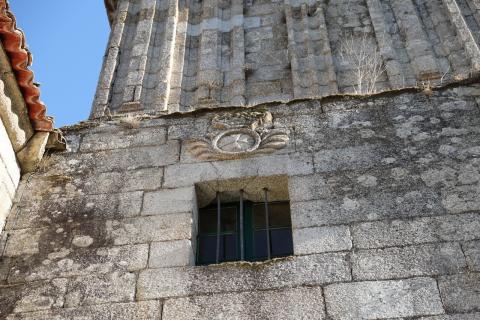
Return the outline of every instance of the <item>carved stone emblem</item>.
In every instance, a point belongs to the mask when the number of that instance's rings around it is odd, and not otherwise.
[[[224,113],[214,117],[208,133],[206,137],[202,139],[192,139],[187,142],[187,149],[191,154],[200,159],[207,160],[221,160],[239,158],[261,153],[270,153],[283,148],[287,145],[289,139],[287,130],[282,128],[274,128],[271,112],[245,111],[232,113]]]

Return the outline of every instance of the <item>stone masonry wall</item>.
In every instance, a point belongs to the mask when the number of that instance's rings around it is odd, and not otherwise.
[[[287,319],[385,319],[472,320],[480,318],[480,89],[479,84],[454,87],[429,93],[405,91],[368,98],[335,98],[262,106],[273,114],[275,125],[290,129],[290,142],[287,147],[274,153],[245,159],[217,161],[198,160],[186,151],[187,139],[204,137],[216,111],[135,120],[131,118],[101,122],[90,121],[64,130],[69,142],[69,151],[51,156],[50,167],[22,181],[22,192],[3,232],[2,256],[0,262],[0,318],[5,319]],[[199,182],[287,174],[293,224],[294,256],[259,264],[193,265],[196,202],[194,184]]]
[[[8,214],[12,206],[15,192],[20,181],[20,169],[17,162],[14,150],[4,125],[0,118],[0,228],[3,229]]]
[[[10,61],[0,44],[0,229],[3,229],[7,215],[10,211],[16,190],[20,181],[20,167],[16,155],[26,144],[33,134],[24,99],[18,87],[17,81],[11,68]]]
[[[250,106],[268,102],[283,102],[304,98],[315,98],[356,91],[362,93],[455,81],[468,78],[470,73],[480,71],[480,4],[477,0],[211,0],[118,0],[115,16],[91,116],[97,118],[109,113],[158,113],[187,112],[195,109],[240,106]],[[373,82],[368,90],[366,84],[369,80]],[[364,57],[374,57],[374,61]]]

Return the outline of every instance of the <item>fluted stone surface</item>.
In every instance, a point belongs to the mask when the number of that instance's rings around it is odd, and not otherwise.
[[[349,0],[331,1],[321,0],[243,1],[237,0],[225,1],[211,0],[199,1],[155,0],[118,0],[112,26],[112,33],[108,46],[91,117],[100,117],[106,113],[160,113],[185,112],[198,109],[237,106],[251,106],[266,102],[285,102],[297,99],[322,97],[345,93],[364,93],[415,86],[428,87],[468,78],[471,73],[480,71],[480,15],[477,0]]]

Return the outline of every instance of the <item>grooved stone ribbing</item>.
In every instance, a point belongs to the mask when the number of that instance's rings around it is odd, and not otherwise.
[[[286,102],[295,99],[326,97],[340,93],[367,93],[419,85],[430,86],[447,83],[468,77],[470,73],[480,70],[478,36],[478,11],[471,2],[464,4],[454,0],[432,1],[428,2],[387,0],[313,2],[290,0],[248,4],[238,0],[227,3],[215,0],[198,2],[168,0],[142,1],[124,0],[119,4],[91,115],[96,118],[113,113],[154,114],[158,113],[189,112],[197,109],[256,105],[269,102]],[[344,52],[350,36],[353,47],[350,54]],[[364,85],[373,78],[377,80],[372,86]]]

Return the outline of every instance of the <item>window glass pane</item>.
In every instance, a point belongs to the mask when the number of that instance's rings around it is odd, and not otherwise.
[[[222,232],[236,232],[236,229],[237,211],[236,207],[229,207],[223,208],[222,206],[221,211]]]
[[[268,204],[269,216],[269,228],[278,228],[289,227],[291,226],[290,209],[288,202],[274,202]],[[261,229],[265,229],[265,207],[264,203],[258,203],[253,205],[254,227],[257,230]]]
[[[286,228],[282,229],[274,229],[270,231],[271,257],[279,257],[288,256],[293,254],[293,249],[292,232],[290,228]],[[254,260],[263,260],[268,258],[267,245],[267,239],[265,229],[260,231],[254,231]]]
[[[290,207],[288,202],[278,202],[274,203],[269,203],[269,216],[270,228],[278,228],[291,227]]]
[[[201,234],[212,233],[216,233],[217,223],[217,210],[215,209],[201,209],[199,212],[199,233]]]
[[[201,209],[199,212],[199,234],[209,234],[217,232],[217,208],[210,208],[208,209]],[[222,232],[236,232],[236,220],[237,216],[236,207],[221,207],[221,226]]]
[[[265,207],[264,203],[252,203],[247,201],[243,203],[245,208],[244,217],[244,237],[245,253],[246,260],[255,261],[260,261],[268,259],[267,236],[265,225]],[[275,202],[268,204],[269,212],[269,220],[271,257],[278,257],[287,256],[293,254],[293,247],[290,212],[289,201]],[[222,205],[221,212],[221,227],[219,257],[219,262],[232,261],[236,261],[240,259],[239,227],[238,223],[239,213],[238,211],[239,207],[234,204]],[[216,244],[217,210],[215,206],[211,206],[206,209],[201,209],[199,213],[198,257],[197,264],[211,264],[216,263]]]
[[[216,243],[217,239],[216,235],[206,235],[198,237],[198,264],[209,264],[216,263]],[[227,261],[234,261],[238,259],[237,254],[237,244],[236,235],[224,235],[220,237],[220,253],[219,258],[220,262]]]
[[[216,259],[216,236],[212,235],[214,236],[199,236],[198,239],[198,254],[197,252],[198,258],[198,264],[204,264],[215,263]]]
[[[233,261],[238,260],[237,253],[237,246],[236,235],[224,235],[226,236],[222,236],[221,243],[222,241],[223,246],[221,246],[221,253],[220,257],[221,261]]]
[[[264,260],[268,258],[267,243],[266,231],[262,230],[263,231],[255,231],[254,234],[254,242],[253,240],[254,249],[253,247],[254,259],[252,260]]]
[[[255,230],[264,229],[265,229],[265,221],[266,223],[265,216],[264,204],[254,204],[253,207],[253,212],[254,228]]]
[[[291,228],[287,228],[283,229],[274,229],[270,231],[271,247],[271,251],[272,257],[278,257],[292,255],[293,253],[293,248],[292,233]]]

